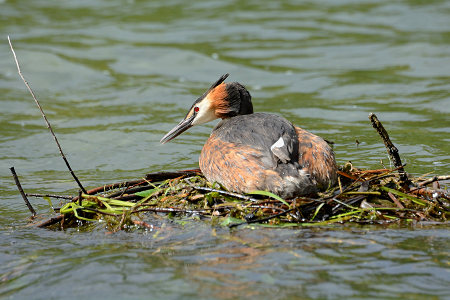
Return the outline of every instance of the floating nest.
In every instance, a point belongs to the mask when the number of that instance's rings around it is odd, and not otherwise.
[[[419,222],[447,222],[450,212],[450,203],[449,190],[439,188],[438,180],[450,178],[446,176],[427,178],[417,178],[410,180],[407,186],[401,181],[396,169],[360,170],[347,163],[339,172],[339,185],[323,193],[287,200],[268,192],[260,191],[244,195],[226,191],[218,185],[207,182],[199,170],[188,170],[173,172],[161,172],[148,174],[142,179],[106,185],[88,191],[72,197],[53,195],[27,194],[31,196],[66,199],[61,207],[53,210],[59,214],[44,221],[33,222],[37,227],[62,228],[78,227],[96,222],[110,231],[129,230],[140,228],[152,228],[151,214],[165,214],[172,218],[190,218],[210,221],[211,223],[232,227],[247,224],[276,227],[313,226],[350,222],[366,224],[387,224],[391,223],[412,224]],[[426,186],[433,183],[433,187]]]

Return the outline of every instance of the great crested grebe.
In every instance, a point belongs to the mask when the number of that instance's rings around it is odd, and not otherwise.
[[[250,94],[242,84],[236,82],[224,83],[229,74],[225,74],[218,79],[203,95],[196,100],[183,120],[165,135],[161,140],[163,144],[171,140],[193,126],[205,123],[218,118],[222,119],[216,126],[203,147],[199,160],[200,169],[209,182],[218,182],[228,190],[241,193],[249,193],[256,190],[265,190],[286,198],[309,194],[325,189],[335,184],[337,179],[337,168],[333,151],[329,145],[320,137],[293,125],[289,121],[278,115],[266,113],[254,113]]]

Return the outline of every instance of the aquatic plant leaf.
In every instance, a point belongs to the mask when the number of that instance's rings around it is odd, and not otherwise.
[[[152,189],[151,189],[139,192],[134,193],[134,195],[137,195],[142,197],[146,197],[150,196],[158,190],[154,188]]]
[[[217,192],[210,192],[204,195],[204,196],[209,206],[210,206],[214,205],[215,201],[216,198],[220,197],[220,194]]]
[[[136,203],[125,201],[113,199],[108,199],[110,205],[126,207],[133,207],[135,204]],[[105,199],[107,199],[106,197]]]
[[[51,209],[54,210],[54,208],[51,200],[50,197],[43,197],[43,199],[47,201]]]
[[[380,190],[381,189],[385,191],[390,192],[395,195],[406,198],[412,201],[417,204],[422,206],[426,206],[427,204],[426,202],[422,200],[407,194],[396,190],[394,189],[389,188],[385,186],[380,186]]]
[[[70,202],[65,205],[60,209],[60,213],[64,214],[68,214],[73,213],[75,217],[81,220],[90,221],[94,221],[96,220],[84,217],[83,217],[79,215],[77,210],[80,209],[84,208],[83,207],[74,202]]]
[[[310,220],[313,221],[322,207],[326,204],[325,203],[321,203],[316,209],[314,215],[312,216]]]
[[[285,201],[285,200],[280,197],[279,196],[267,191],[256,190],[249,193],[247,194],[256,195],[260,195],[269,197],[277,200],[288,206],[290,205]]]
[[[242,220],[229,216],[225,218],[224,218],[220,224],[223,226],[229,226],[231,224],[241,223],[242,221]]]

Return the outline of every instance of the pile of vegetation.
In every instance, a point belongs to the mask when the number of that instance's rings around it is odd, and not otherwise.
[[[260,224],[264,226],[282,227],[293,226],[313,226],[347,222],[381,224],[398,223],[405,224],[419,222],[446,222],[450,214],[450,199],[448,191],[438,186],[438,179],[448,179],[448,176],[428,178],[418,178],[411,180],[405,185],[396,169],[361,170],[354,168],[349,162],[339,172],[339,185],[323,193],[287,200],[265,191],[258,191],[245,195],[229,192],[220,188],[217,184],[208,183],[199,170],[190,170],[174,172],[161,172],[148,174],[142,179],[106,185],[88,191],[72,197],[29,194],[28,196],[63,198],[67,199],[64,205],[58,209],[53,209],[59,214],[43,222],[35,222],[38,227],[63,228],[85,225],[92,222],[100,222],[108,231],[131,230],[138,228],[152,228],[150,214],[167,214],[173,218],[190,218],[207,220],[215,224],[232,227],[245,224]],[[433,187],[426,186],[433,183]]]

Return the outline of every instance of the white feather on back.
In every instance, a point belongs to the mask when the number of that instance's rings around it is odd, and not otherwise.
[[[275,148],[280,148],[284,146],[285,145],[284,141],[282,137],[280,137],[271,147],[272,152],[274,149]]]

